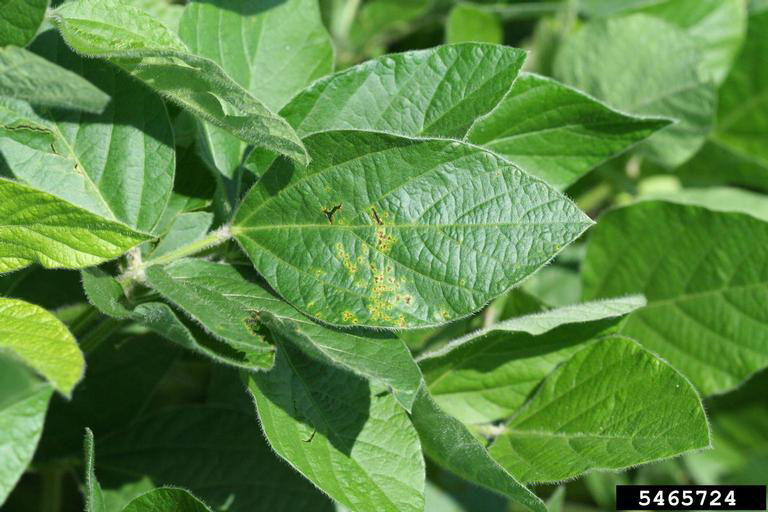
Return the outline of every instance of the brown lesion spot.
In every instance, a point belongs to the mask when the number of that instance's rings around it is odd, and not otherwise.
[[[333,206],[330,208],[324,208],[322,211],[328,219],[329,223],[333,224],[333,217],[337,211],[341,210],[343,206],[343,203],[340,203],[340,204]]]

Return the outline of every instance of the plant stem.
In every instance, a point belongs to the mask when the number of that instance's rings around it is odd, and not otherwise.
[[[129,266],[128,270],[121,276],[118,279],[124,287],[134,281],[142,282],[145,280],[144,271],[149,267],[155,265],[164,265],[179,259],[193,255],[226,242],[232,237],[232,232],[229,226],[225,226],[210,233],[205,237],[189,244],[185,245],[156,258],[150,259],[144,262],[140,262],[133,266]]]
[[[40,512],[59,512],[61,509],[62,483],[62,471],[58,468],[48,468],[42,472],[42,495],[40,505]]]
[[[339,15],[334,24],[334,37],[340,42],[346,44],[350,29],[355,18],[360,5],[360,0],[347,0]]]

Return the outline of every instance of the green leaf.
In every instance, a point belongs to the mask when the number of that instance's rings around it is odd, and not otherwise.
[[[162,488],[150,491],[135,499],[128,504],[123,510],[123,512],[165,512],[173,510],[175,512],[211,512],[209,508],[201,501],[186,490],[177,488]]]
[[[580,4],[590,15],[601,16],[632,13],[642,13],[657,17],[683,29],[696,41],[700,49],[702,58],[700,68],[705,76],[710,77],[717,83],[721,83],[727,74],[742,44],[746,27],[747,2],[739,0],[620,0],[613,2],[602,0],[586,0]]]
[[[508,417],[521,406],[543,379],[559,364],[616,324],[626,315],[645,304],[644,298],[636,296],[575,305],[510,319],[469,334],[419,358],[424,377],[431,394],[442,408],[465,423],[487,423]]]
[[[158,222],[169,200],[174,180],[175,157],[173,135],[169,118],[162,100],[137,82],[119,78],[109,64],[80,57],[69,51],[54,31],[47,31],[36,40],[33,48],[63,67],[84,76],[114,98],[101,115],[57,111],[41,116],[24,104],[0,104],[0,110],[5,106],[51,139],[47,144],[26,144],[21,140],[0,142],[0,149],[12,173],[19,179],[37,188],[58,196],[105,218],[122,222],[141,231],[150,232]]]
[[[192,212],[179,214],[173,221],[168,230],[154,249],[150,254],[148,258],[156,258],[188,244],[195,242],[203,238],[208,232],[213,221],[213,214],[206,212]]]
[[[717,119],[714,130],[707,143],[697,155],[680,170],[688,181],[705,184],[712,182],[723,184],[736,183],[768,189],[768,151],[762,141],[768,130],[768,73],[761,64],[768,49],[765,34],[768,29],[768,11],[761,11],[750,15],[746,41],[729,75],[719,91]]]
[[[482,42],[498,44],[503,43],[503,32],[500,18],[495,14],[478,6],[470,4],[457,4],[450,11],[446,24],[446,43],[471,42]]]
[[[334,35],[341,39],[347,39],[353,53],[356,50],[363,54],[377,51],[382,52],[389,41],[408,32],[415,23],[430,10],[435,0],[370,0],[362,4],[358,16],[353,20],[348,18],[348,14],[343,12]]]
[[[256,322],[265,323],[271,330],[289,339],[302,350],[328,363],[338,365],[390,388],[407,409],[411,407],[421,381],[421,374],[404,344],[394,336],[368,335],[332,330],[311,321],[260,285],[255,274],[247,269],[197,260],[180,260],[164,268],[151,267],[147,273],[148,283],[163,296],[183,309],[215,335],[238,349],[255,337]],[[272,345],[267,345],[270,357],[274,354]]]
[[[170,0],[121,0],[149,14],[155,19],[160,21],[170,29],[174,33],[178,33],[180,22],[183,15],[184,6],[173,2]]]
[[[9,46],[0,49],[0,96],[27,101],[41,106],[61,108],[78,109],[88,112],[101,113],[110,100],[109,96],[81,77],[21,48]]]
[[[46,193],[15,182],[0,179],[0,273],[21,269],[32,263],[38,263],[47,268],[84,268],[118,257],[134,246],[147,240],[149,236],[135,231],[124,225],[102,218]]]
[[[302,163],[307,164],[306,152],[297,136],[287,123],[235,82],[214,61],[191,54],[188,49],[167,27],[144,12],[114,0],[73,0],[60,5],[51,19],[60,31],[65,40],[75,51],[89,57],[105,58],[191,113],[231,133],[247,143],[283,154]]]
[[[278,351],[275,366],[271,372],[255,372],[250,374],[249,389],[254,398],[263,430],[274,451],[334,500],[358,512],[415,512],[423,510],[425,471],[418,435],[405,412],[390,394],[351,373],[310,358],[284,343]]]
[[[235,216],[232,231],[260,273],[283,298],[302,311],[331,324],[388,327],[425,327],[467,316],[546,263],[553,256],[590,226],[592,222],[563,195],[491,153],[457,141],[399,138],[391,135],[363,132],[329,132],[307,137],[305,143],[314,160],[309,167],[292,166],[288,161],[278,161],[246,196]]]
[[[638,11],[658,17],[684,29],[697,43],[701,51],[702,60],[700,66],[704,76],[710,77],[718,84],[724,80],[742,45],[746,28],[746,3],[742,0],[666,0],[650,4]]]
[[[263,363],[259,359],[250,357],[248,352],[238,351],[227,344],[206,334],[189,322],[183,321],[171,307],[162,302],[143,302],[135,307],[127,303],[122,286],[115,278],[98,268],[91,268],[82,272],[83,286],[87,295],[89,302],[106,315],[119,319],[130,319],[150,329],[161,336],[187,349],[201,354],[217,362],[244,369],[262,368]]]
[[[76,341],[65,325],[49,312],[37,306],[20,300],[0,298],[0,351],[8,352],[42,375],[62,394],[69,397],[73,389],[83,376],[85,363],[83,355]]]
[[[736,152],[768,162],[768,149],[760,142],[762,134],[768,133],[768,72],[759,64],[768,50],[765,34],[768,29],[768,10],[750,17],[748,33],[744,47],[732,71],[719,91],[718,102],[718,116],[715,131],[712,137],[716,143],[721,143]]]
[[[48,0],[0,0],[0,47],[9,45],[24,46],[34,38],[44,18],[48,5]]]
[[[94,443],[94,436],[92,431],[88,427],[86,429],[84,444],[85,478],[85,486],[84,490],[85,498],[85,512],[107,512],[103,492],[95,474]]]
[[[384,56],[359,65],[317,81],[294,98],[281,112],[302,137],[322,131],[354,129],[376,131],[412,136],[438,136],[462,139],[474,121],[494,108],[511,87],[525,59],[525,52],[519,49],[487,44],[465,43]]]
[[[539,75],[524,73],[515,82],[510,92],[492,112],[474,124],[468,136],[469,141],[486,147],[506,158],[529,173],[539,177],[558,188],[563,189],[603,162],[625,151],[652,134],[670,124],[669,120],[628,115],[617,111],[587,95],[553,80]]]
[[[702,145],[711,127],[715,104],[715,88],[699,71],[700,53],[696,41],[681,29],[657,18],[641,14],[621,18],[591,21],[564,42],[555,62],[555,73],[558,78],[606,102],[613,107],[630,113],[669,117],[679,121],[656,134],[641,146],[643,153],[658,162],[670,167],[679,165],[692,156]]]
[[[727,187],[712,187],[710,188],[689,188],[667,193],[659,193],[642,196],[641,200],[659,200],[681,204],[700,206],[712,210],[726,212],[738,212],[747,214],[762,220],[768,222],[768,199],[765,195],[740,189]]]
[[[179,30],[180,37],[195,54],[211,59],[222,67],[226,73],[273,111],[279,111],[290,98],[314,80],[333,71],[333,46],[321,20],[317,0],[291,0],[248,7],[240,0],[192,1],[185,7]],[[204,140],[214,166],[230,178],[241,163],[245,145],[219,128],[206,124],[203,128]]]
[[[97,463],[106,494],[111,491],[113,482],[124,486],[127,477],[132,481],[141,481],[147,477],[157,485],[172,485],[187,488],[217,509],[223,509],[229,502],[228,512],[273,512],[277,510],[309,510],[321,512],[330,512],[334,508],[313,486],[276,457],[265,441],[253,412],[245,413],[226,406],[208,404],[173,408],[136,420],[118,431],[98,440],[99,456]],[[215,461],[215,481],[211,477],[212,461]]]
[[[583,348],[549,375],[532,399],[503,427],[503,433],[497,437],[490,449],[490,454],[515,476],[524,481],[555,481],[573,477],[592,469],[619,469],[668,457],[709,446],[709,432],[704,410],[696,392],[688,381],[667,364],[628,339],[616,337],[603,340]]]
[[[433,460],[446,469],[471,482],[506,496],[533,511],[546,512],[546,508],[539,498],[518,481],[496,462],[492,459],[485,448],[466,428],[461,422],[442,411],[425,390],[422,390],[414,406],[412,421],[419,434],[425,452]]]
[[[768,297],[768,271],[763,263],[768,256],[763,239],[768,240],[768,223],[745,214],[712,211],[701,207],[654,201],[643,202],[605,214],[590,238],[587,255],[582,268],[585,299],[628,293],[643,293],[649,302],[647,306],[629,316],[622,328],[623,333],[636,339],[646,347],[667,360],[688,377],[704,395],[724,392],[737,386],[758,369],[768,366],[768,337],[765,333],[768,315],[761,305]]]
[[[23,366],[8,358],[0,350],[0,454],[0,505],[2,505],[31,461],[42,432],[48,403],[52,393],[52,388],[38,379]]]

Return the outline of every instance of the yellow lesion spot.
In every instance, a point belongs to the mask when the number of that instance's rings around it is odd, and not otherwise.
[[[341,260],[344,267],[350,274],[355,274],[358,269],[357,265],[355,262],[344,249],[343,245],[341,243],[337,243],[335,247],[337,257]]]
[[[342,315],[343,320],[348,323],[355,324],[359,323],[359,322],[356,316],[350,311],[344,311]]]
[[[396,240],[396,239],[387,233],[386,227],[380,226],[376,228],[376,249],[383,253],[389,253]]]

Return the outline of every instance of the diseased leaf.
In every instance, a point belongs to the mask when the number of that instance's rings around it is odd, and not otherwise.
[[[498,44],[503,43],[503,29],[500,18],[496,14],[471,4],[457,4],[451,10],[446,22],[446,43],[471,42],[482,42]]]
[[[41,106],[48,107],[77,109],[94,113],[101,113],[110,100],[109,96],[81,77],[50,62],[24,49],[11,46],[0,48],[0,96],[13,99],[22,100]]]
[[[617,469],[678,455],[683,452],[709,447],[709,432],[704,410],[696,392],[688,381],[662,360],[658,359],[629,339],[616,337],[603,340],[583,348],[549,375],[532,399],[516,413],[490,447],[490,454],[516,477],[527,482],[555,481],[573,477],[591,469]]]
[[[80,57],[69,51],[54,31],[48,31],[37,38],[32,48],[63,67],[84,76],[101,89],[109,93],[113,100],[101,115],[85,114],[69,111],[58,111],[41,115],[20,102],[0,104],[0,111],[5,107],[51,139],[46,143],[29,144],[17,138],[13,141],[0,141],[0,149],[11,171],[18,179],[108,219],[115,220],[149,233],[158,222],[169,200],[174,180],[175,157],[172,129],[164,104],[157,96],[140,84],[117,75],[109,64]]]
[[[273,449],[303,475],[336,501],[358,512],[415,512],[423,510],[425,470],[418,436],[406,413],[389,393],[353,374],[310,358],[286,343],[278,349],[275,367],[269,372],[250,373],[249,389],[254,398],[263,430]]]
[[[487,44],[465,43],[390,55],[371,60],[317,81],[294,98],[281,112],[302,137],[322,131],[353,129],[379,131],[410,136],[438,136],[462,139],[476,119],[490,111],[509,90],[525,59],[525,52],[519,49]]]
[[[0,351],[0,505],[2,505],[31,461],[42,431],[49,399],[52,393],[52,388],[38,379],[23,366],[8,358]]]
[[[633,116],[619,112],[583,93],[545,77],[524,72],[515,82],[510,92],[492,112],[475,123],[468,136],[469,141],[486,147],[509,160],[529,173],[539,177],[561,190],[574,182],[590,170],[607,160],[623,152],[672,122],[659,118]]]
[[[285,303],[258,283],[256,275],[247,269],[197,260],[181,260],[162,269],[152,267],[148,271],[148,283],[170,301],[181,307],[215,335],[240,350],[257,335],[258,323],[263,322],[272,330],[289,339],[302,350],[328,363],[338,365],[390,388],[407,409],[411,408],[421,381],[420,372],[404,344],[394,336],[358,334],[333,330],[313,322]],[[267,345],[270,357],[274,353],[272,345]]]
[[[277,510],[307,510],[329,512],[333,510],[332,504],[287,465],[275,457],[259,431],[258,420],[251,414],[220,405],[198,405],[169,409],[135,421],[116,432],[98,440],[99,455],[97,462],[105,492],[109,492],[113,480],[124,486],[127,474],[133,482],[148,478],[157,485],[173,485],[185,487],[219,510],[229,503],[228,512],[273,512]],[[215,481],[212,477],[211,470],[215,470]]]
[[[545,377],[559,364],[569,358],[586,344],[603,335],[626,315],[645,304],[644,298],[635,296],[624,298],[580,304],[506,320],[460,338],[433,352],[425,354],[419,360],[430,393],[442,408],[465,423],[487,423],[508,417],[520,407]]]
[[[643,202],[604,214],[591,238],[582,271],[585,298],[589,299],[627,293],[643,293],[648,301],[647,306],[629,316],[621,332],[636,339],[646,347],[667,360],[688,377],[704,395],[724,392],[737,386],[758,369],[768,366],[768,337],[765,332],[768,315],[762,305],[768,299],[766,249],[761,240],[768,237],[768,223],[744,214],[711,211],[701,207],[654,201]]]
[[[423,388],[416,402],[411,416],[415,427],[419,434],[425,453],[433,460],[446,469],[471,482],[506,496],[530,510],[543,512],[547,510],[543,502],[490,457],[487,451],[462,423],[441,410]]]
[[[679,165],[692,156],[702,145],[711,127],[715,103],[715,87],[699,72],[700,53],[696,41],[681,29],[660,19],[643,14],[639,14],[613,19],[591,21],[566,40],[559,53],[555,65],[555,74],[559,79],[597,97],[613,107],[630,113],[669,117],[679,121],[656,134],[640,146],[644,154],[668,167]]]
[[[9,45],[24,46],[34,38],[44,18],[48,4],[48,0],[0,0],[0,47]]]
[[[246,5],[240,0],[191,1],[185,8],[179,32],[181,38],[195,54],[211,59],[222,67],[226,73],[274,112],[279,111],[291,97],[314,80],[333,71],[333,48],[329,37],[321,21],[317,0],[292,0],[254,5]],[[205,143],[215,167],[230,178],[241,162],[245,145],[221,129],[207,124],[203,127]]]
[[[114,0],[73,0],[59,6],[51,19],[67,42],[75,51],[89,57],[105,58],[191,113],[231,133],[247,143],[283,154],[302,163],[307,163],[307,156],[301,142],[288,124],[235,82],[214,61],[191,54],[186,46],[167,27],[142,11]]]
[[[124,225],[97,216],[51,195],[5,179],[0,179],[0,273],[21,269],[32,263],[38,263],[47,268],[84,268],[118,257],[134,246],[147,240],[149,236],[135,231]]]
[[[11,354],[45,377],[56,390],[69,397],[77,383],[83,376],[85,363],[83,355],[76,341],[65,325],[45,309],[21,300],[0,298],[0,350]]]
[[[173,510],[175,512],[211,512],[209,508],[201,501],[186,490],[177,488],[163,488],[150,491],[132,500],[123,510],[123,512],[165,512]]]
[[[330,324],[387,327],[425,327],[467,316],[537,269],[591,225],[591,221],[563,195],[491,153],[457,141],[409,139],[367,132],[328,132],[305,138],[305,143],[314,160],[309,167],[292,166],[286,161],[278,161],[246,196],[236,214],[232,230],[256,268],[278,294],[302,311]]]

